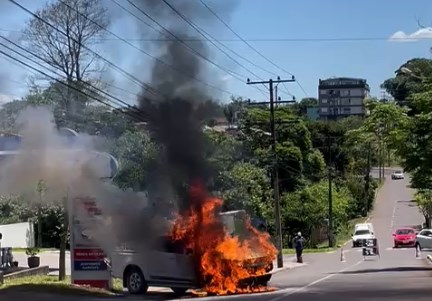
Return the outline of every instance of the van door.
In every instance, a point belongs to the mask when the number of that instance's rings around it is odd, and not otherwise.
[[[195,278],[193,262],[191,256],[186,254],[186,250],[179,245],[171,241],[169,237],[161,237],[158,242],[158,245],[150,252],[151,256],[148,260],[149,265],[151,271],[149,271],[151,282],[160,283],[175,283],[187,285],[195,284]]]

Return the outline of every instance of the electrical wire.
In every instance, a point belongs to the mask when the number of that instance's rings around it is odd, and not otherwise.
[[[211,41],[218,42],[237,42],[244,43],[244,41],[250,42],[261,42],[265,43],[272,42],[347,42],[380,41],[386,42],[391,41],[410,41],[431,40],[431,37],[406,37],[392,40],[388,37],[346,37],[324,38],[282,38],[253,38],[241,40],[239,39],[210,39]],[[134,41],[141,42],[139,41],[156,42],[165,42],[171,39],[153,38],[126,38],[126,40],[130,41]],[[207,39],[190,38],[186,39],[183,39],[183,41],[188,42],[209,42]],[[98,38],[94,40],[101,41],[115,41],[119,39],[107,38]],[[7,29],[0,29],[0,31],[8,32],[12,32],[21,33],[17,30]]]
[[[235,63],[246,71],[259,79],[264,80],[259,76],[248,68],[243,65],[234,58],[224,50],[211,40],[208,38],[214,39],[214,37],[207,32],[192,21],[189,19],[178,10],[166,0],[161,0],[172,10],[182,19],[208,41],[215,47],[229,58]],[[255,86],[255,88],[265,95],[266,95],[266,93],[260,89],[258,88],[260,87]],[[225,45],[219,42],[218,42],[222,47],[226,47]]]
[[[77,92],[80,93],[85,96],[95,100],[98,102],[103,104],[115,110],[116,110],[120,109],[98,98],[83,91],[56,78],[41,70],[30,65],[19,59],[18,59],[7,53],[2,50],[0,50],[0,54],[13,60],[14,61],[19,63],[24,66],[41,74],[46,77],[51,79],[59,84],[64,86]],[[139,121],[145,121],[141,119],[137,119],[137,115],[133,115],[123,111],[121,112]],[[1,43],[0,43],[3,47],[5,45]]]
[[[28,9],[14,0],[10,0],[8,1],[17,6],[24,11],[31,15],[36,19],[40,21],[52,29],[60,33],[64,36],[70,39],[75,43],[94,54],[97,57],[102,60],[116,70],[124,75],[130,79],[140,87],[151,93],[155,95],[157,93],[162,94],[147,84],[142,82],[134,76],[116,65],[107,59],[88,47],[84,45],[63,31],[57,28],[53,25]]]
[[[176,71],[181,75],[184,71],[154,56],[130,42],[124,39],[110,30],[102,26],[82,13],[78,10],[72,7],[68,4],[62,0],[57,0],[61,3],[74,11],[89,21],[93,24],[104,30],[115,37],[142,53],[156,61],[156,62],[166,66]],[[218,91],[232,95],[232,93],[226,90],[208,83],[198,78],[193,75],[185,73],[185,74],[192,79]],[[15,0],[8,0],[13,1]]]
[[[83,85],[90,87],[89,91],[96,91],[102,94],[115,100],[122,105],[129,109],[131,109],[139,113],[144,113],[144,112],[133,106],[125,102],[119,98],[114,96],[87,82],[81,81]],[[7,38],[0,35],[0,39],[6,40],[8,42],[12,44],[16,47],[28,53],[54,68],[61,71],[61,69],[55,66],[50,62],[37,54],[33,52],[14,42]],[[41,64],[35,61],[30,59],[21,53],[9,47],[2,43],[0,45],[12,51],[30,61],[50,71],[58,76],[58,74],[47,68]]]
[[[203,55],[186,43],[176,35],[174,34],[147,13],[131,1],[130,0],[126,0],[130,5],[134,7],[149,19],[162,28],[164,31],[163,33],[153,26],[149,27],[159,32],[164,36],[168,37],[164,32],[165,32],[172,36],[173,38],[199,57],[213,65],[225,72],[237,78],[244,76],[234,71],[226,69],[226,68],[216,63]],[[147,25],[148,23],[128,10],[127,8],[121,5],[115,0],[110,0],[113,2],[136,18],[140,21]],[[244,82],[241,78],[239,79]],[[175,40],[170,40],[173,41]]]
[[[206,7],[209,12],[215,17],[227,28],[251,49],[261,57],[274,66],[278,68],[280,67],[276,65],[276,64],[265,56],[259,51],[244,39],[228,24],[213,10],[202,0],[200,0],[201,4],[205,7]],[[279,76],[275,73],[264,69],[266,72],[275,76]],[[254,64],[256,67],[260,68],[260,67]]]
[[[211,14],[215,17],[226,27],[236,36],[243,42],[251,49],[261,57],[273,66],[282,71],[292,76],[293,76],[293,74],[271,60],[254,47],[247,41],[240,36],[232,27],[228,24],[215,12],[206,4],[204,0],[200,0],[203,6],[207,8]],[[297,79],[296,82],[306,97],[308,95],[307,94],[305,90],[301,84]],[[285,84],[283,87],[290,93]]]

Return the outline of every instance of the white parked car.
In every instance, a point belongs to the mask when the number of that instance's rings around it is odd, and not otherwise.
[[[420,249],[432,249],[432,230],[430,229],[423,229],[417,234],[416,241],[416,247]]]
[[[403,179],[404,179],[404,175],[403,171],[399,170],[393,172],[391,178],[392,176],[392,180]]]
[[[358,247],[362,246],[363,241],[367,239],[374,239],[375,237],[372,224],[368,223],[363,223],[365,224],[356,224],[355,227],[354,233],[352,237],[353,247]]]

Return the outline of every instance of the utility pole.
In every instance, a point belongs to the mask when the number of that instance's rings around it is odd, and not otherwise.
[[[332,190],[333,182],[332,184],[333,179],[332,166],[332,151],[331,153],[332,144],[330,132],[330,120],[335,118],[337,114],[336,111],[335,100],[337,101],[340,95],[339,95],[338,91],[334,91],[332,90],[327,101],[328,107],[327,117],[328,131],[328,154],[329,158],[328,163],[328,235],[329,247],[334,247],[333,222],[333,199]],[[332,115],[333,118],[329,117]]]
[[[369,200],[370,180],[371,162],[370,143],[368,143],[367,156],[367,163],[365,177],[365,212],[364,216],[366,217],[369,211]]]
[[[283,268],[283,236],[281,222],[281,211],[280,204],[279,185],[278,162],[276,147],[277,142],[275,128],[275,118],[274,113],[275,103],[290,103],[294,101],[280,101],[278,100],[275,102],[274,97],[274,83],[295,82],[295,78],[293,75],[292,78],[288,80],[281,80],[279,76],[277,80],[273,80],[252,82],[247,78],[247,84],[250,85],[260,84],[269,85],[269,102],[255,103],[260,105],[263,104],[269,104],[270,108],[270,123],[271,133],[273,162],[272,171],[272,182],[274,193],[275,209],[276,241],[276,245],[278,250],[277,259],[277,264],[278,268]]]
[[[329,134],[328,141],[328,152],[329,156],[328,177],[328,227],[328,233],[329,247],[332,248],[334,244],[333,241],[333,215],[332,188],[332,180],[333,174],[332,176],[331,155],[331,138]]]

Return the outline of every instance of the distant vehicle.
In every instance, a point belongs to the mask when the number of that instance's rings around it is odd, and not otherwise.
[[[417,234],[416,241],[416,247],[420,249],[432,249],[432,230],[430,229],[423,229]]]
[[[362,224],[356,224],[355,227],[354,233],[352,237],[353,245],[353,247],[359,247],[363,245],[363,241],[369,239],[374,239],[375,237],[373,227],[371,223],[364,223]]]
[[[403,171],[399,170],[393,172],[391,178],[392,176],[392,180],[403,179],[404,179],[404,175]]]
[[[394,239],[394,248],[397,248],[401,246],[409,246],[414,247],[416,244],[416,233],[414,229],[412,228],[399,228],[401,229],[397,229],[393,235]]]
[[[145,294],[149,286],[164,287],[171,288],[174,293],[178,295],[182,295],[189,289],[198,287],[197,278],[195,272],[192,254],[193,250],[188,249],[180,242],[175,242],[168,236],[161,236],[155,241],[155,245],[139,251],[134,250],[125,246],[116,250],[112,255],[111,261],[112,265],[113,276],[118,278],[123,279],[123,287],[127,288],[130,294]],[[253,279],[241,279],[247,282],[252,282],[264,286],[269,282],[272,276],[273,262],[269,263],[264,254],[255,253],[238,263],[249,269],[252,275],[257,268],[261,268],[265,269],[265,274],[253,276]],[[249,230],[244,227],[243,219],[247,217],[246,213],[242,210],[220,213],[224,224],[231,235],[237,235],[246,234]]]

